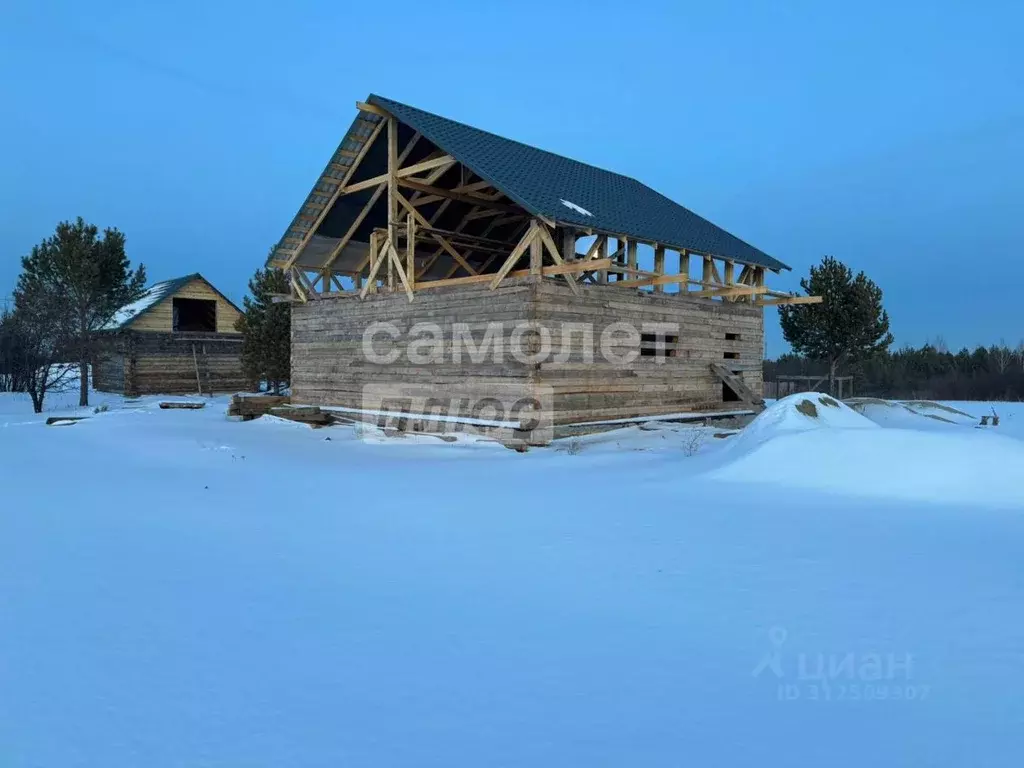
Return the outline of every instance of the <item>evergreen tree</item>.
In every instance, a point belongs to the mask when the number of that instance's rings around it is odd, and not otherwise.
[[[137,270],[132,270],[124,249],[125,237],[118,229],[106,229],[100,237],[98,228],[79,217],[75,222],[62,222],[57,226],[55,234],[33,248],[31,254],[22,260],[23,272],[19,280],[19,292],[48,307],[54,299],[59,300],[64,310],[60,317],[51,319],[61,324],[60,335],[67,343],[66,354],[80,366],[80,406],[88,406],[88,367],[94,356],[95,332],[103,327],[120,307],[138,299],[145,290],[145,269],[141,264]]]
[[[801,287],[810,295],[823,296],[822,304],[779,306],[780,320],[784,336],[796,353],[828,363],[830,391],[834,391],[834,381],[839,365],[848,362],[857,363],[887,349],[894,339],[889,332],[889,318],[882,306],[882,290],[861,272],[854,276],[851,269],[833,257],[827,255],[820,265],[811,268],[809,278],[801,279]]]
[[[243,298],[244,313],[237,322],[236,329],[243,334],[242,360],[243,371],[256,390],[264,380],[272,392],[277,393],[290,381],[290,353],[291,349],[290,324],[290,305],[286,303],[275,303],[271,300],[274,294],[286,294],[289,290],[288,279],[282,271],[270,267],[258,270],[249,281],[250,296]]]

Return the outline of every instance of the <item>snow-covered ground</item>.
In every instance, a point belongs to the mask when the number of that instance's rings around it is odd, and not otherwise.
[[[976,430],[976,419],[937,420],[919,412],[857,412],[813,398],[815,417],[797,410],[800,399],[780,401],[742,433],[665,424],[622,429],[520,454],[485,443],[360,439],[351,428],[312,429],[276,419],[230,422],[221,397],[200,411],[158,410],[156,397],[130,402],[106,396],[109,409],[71,426],[47,428],[22,396],[0,394],[0,765],[7,767],[319,766],[1015,766],[1024,756],[1024,404],[952,404],[976,417],[996,407],[1001,426]]]

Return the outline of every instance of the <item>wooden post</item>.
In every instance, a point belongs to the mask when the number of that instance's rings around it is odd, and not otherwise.
[[[543,244],[539,237],[532,239],[529,248],[529,269],[531,275],[541,275],[543,266]]]
[[[689,252],[685,249],[679,250],[679,268],[678,272],[680,277],[679,288],[679,293],[686,293],[689,289],[688,283],[689,277]]]
[[[655,244],[654,249],[654,271],[657,276],[663,276],[665,273],[665,247],[659,244]],[[664,293],[664,285],[655,285],[653,290],[657,293]]]
[[[564,227],[562,235],[562,258],[566,261],[577,259],[575,250],[576,244],[576,235],[574,230],[569,227]]]
[[[636,241],[630,240],[627,245],[627,265],[630,269],[635,270],[637,269],[637,251],[638,245]],[[635,279],[636,275],[634,274],[629,274],[626,279]]]
[[[406,222],[407,247],[406,252],[406,274],[410,287],[415,291],[415,247],[416,221],[412,214],[408,212]]]
[[[705,255],[703,258],[702,282],[706,284],[713,282],[713,274],[714,268],[713,261],[711,256]],[[707,287],[706,285],[701,287]]]
[[[609,254],[608,237],[601,237],[598,258],[601,259],[607,259]],[[604,284],[608,283],[608,270],[602,270],[598,272],[598,283]]]
[[[377,264],[380,257],[379,250],[380,245],[377,232],[375,230],[370,233],[370,275],[376,275],[377,271]],[[369,293],[376,293],[376,276],[369,281],[367,288]]]
[[[398,123],[393,117],[388,117],[387,137],[388,155],[388,179],[387,183],[388,195],[387,209],[388,213],[387,230],[387,238],[393,247],[396,243],[397,206],[398,208],[397,193],[398,150]],[[390,291],[394,289],[395,278],[393,262],[388,258],[387,269],[387,289]],[[382,258],[387,258],[387,254],[380,254]]]

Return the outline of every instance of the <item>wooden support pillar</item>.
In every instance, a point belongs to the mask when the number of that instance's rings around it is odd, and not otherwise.
[[[398,166],[398,122],[392,117],[388,117],[387,142],[388,180],[387,185],[388,205],[387,239],[393,247],[397,241],[396,236],[396,223],[398,223],[397,176]],[[394,265],[388,258],[387,269],[387,290],[393,290],[395,283]],[[387,254],[379,254],[380,258],[387,258]]]
[[[542,274],[543,262],[543,244],[538,236],[531,241],[529,248],[529,269],[531,275],[539,276]]]
[[[415,254],[416,222],[414,216],[408,212],[406,220],[406,234],[407,238],[406,257],[406,275],[411,289],[415,290]]]
[[[608,242],[609,238],[603,236],[599,238],[600,245],[599,248],[598,259],[607,259],[609,254],[609,247]],[[598,283],[604,284],[608,283],[608,270],[599,270],[597,278]]]
[[[689,252],[685,249],[679,250],[679,266],[678,273],[681,279],[679,283],[679,293],[687,293],[689,289],[688,283],[689,277]]]
[[[576,232],[570,227],[565,227],[562,232],[562,257],[565,261],[577,259],[575,248],[576,248]]]
[[[616,266],[626,266],[627,256],[627,252],[629,245],[627,238],[623,237],[619,237],[618,242],[616,262]],[[626,276],[620,272],[615,272],[615,282],[626,280]]]
[[[654,271],[657,277],[665,275],[665,247],[659,244],[655,244],[654,249]],[[664,285],[658,284],[654,286],[655,293],[664,293]]]
[[[375,276],[379,270],[377,265],[380,258],[379,248],[380,244],[378,234],[375,230],[370,233],[370,251],[369,255],[370,263],[370,279],[367,287],[369,293],[376,293],[377,289]]]
[[[724,278],[723,282],[727,285],[735,285],[734,276],[734,262],[730,260],[724,260]],[[723,297],[725,302],[734,302],[736,297],[730,296]]]
[[[711,256],[705,255],[702,261],[703,270],[702,271],[702,282],[706,284],[714,282],[713,278],[714,270],[713,260]]]
[[[638,259],[637,252],[638,246],[637,242],[632,240],[627,242],[627,265],[630,269],[635,270],[637,269]],[[627,279],[635,279],[636,275],[634,274],[630,274]]]

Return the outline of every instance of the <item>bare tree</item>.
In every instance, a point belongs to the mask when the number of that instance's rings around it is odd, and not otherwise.
[[[990,348],[990,356],[994,363],[996,368],[1000,374],[1004,374],[1012,362],[1014,355],[1007,345],[1004,339],[1000,339],[999,345],[995,345]]]
[[[52,310],[48,312],[38,307],[15,312],[6,319],[4,331],[7,341],[5,366],[9,371],[12,382],[21,391],[27,391],[31,397],[34,412],[41,413],[47,393],[60,390],[73,380],[78,368],[64,360],[67,343],[62,337],[61,325],[57,321]]]

